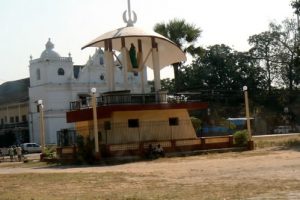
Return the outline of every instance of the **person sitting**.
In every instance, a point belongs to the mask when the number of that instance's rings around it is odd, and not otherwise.
[[[165,154],[163,149],[160,144],[158,144],[154,151],[156,155],[163,157],[165,157]]]

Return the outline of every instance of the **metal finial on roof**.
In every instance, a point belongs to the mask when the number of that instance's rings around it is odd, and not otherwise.
[[[131,11],[131,7],[130,0],[127,0],[128,4],[128,10],[125,10],[123,13],[123,20],[126,24],[127,22],[127,26],[133,26],[134,24],[134,22],[135,24],[137,20],[137,16],[135,12],[133,11]],[[131,14],[132,13],[133,15],[133,19],[130,17],[132,17]],[[128,13],[128,20],[126,14]]]

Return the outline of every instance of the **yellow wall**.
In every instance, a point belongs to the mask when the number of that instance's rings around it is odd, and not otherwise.
[[[3,123],[10,123],[10,118],[13,117],[14,119],[14,124],[16,121],[16,116],[20,117],[19,118],[19,122],[22,122],[22,116],[25,115],[27,120],[28,120],[28,103],[26,102],[21,103],[9,104],[8,104],[0,106],[0,120],[3,119],[3,122],[6,116],[7,121]]]
[[[141,121],[158,121],[167,120],[171,117],[177,117],[181,119],[182,120],[189,119],[189,115],[185,109],[172,109],[168,110],[155,110],[135,111],[130,111],[114,112],[112,116],[112,121],[115,122],[127,122],[128,119],[133,119],[137,118]]]
[[[98,120],[98,128],[101,135],[102,143],[115,144],[129,143],[134,142],[154,140],[161,141],[159,140],[185,139],[196,138],[196,134],[191,122],[187,110],[183,109],[171,109],[169,110],[156,110],[134,111],[130,111],[114,112],[111,119],[104,119]],[[88,121],[84,122],[80,122],[76,123],[76,128],[79,133],[86,137],[93,132],[93,121]],[[139,127],[133,128],[128,127],[128,119],[139,119]],[[169,126],[169,118],[178,118],[179,124],[175,126]],[[104,130],[104,121],[111,121],[111,130]]]
[[[75,125],[77,133],[78,133],[84,137],[88,137],[90,132],[90,129],[93,127],[91,126],[90,128],[89,124],[89,121],[80,121],[82,122],[77,122]]]

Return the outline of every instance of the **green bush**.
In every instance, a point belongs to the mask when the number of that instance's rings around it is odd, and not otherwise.
[[[44,153],[46,158],[54,158],[55,156],[56,151],[55,147],[46,147]]]
[[[201,123],[201,120],[195,117],[192,117],[190,118],[193,126],[195,130],[199,130],[197,129],[202,128],[201,125],[202,121]]]
[[[233,134],[234,144],[237,146],[246,146],[248,141],[248,137],[249,138],[247,130],[240,130],[242,131],[238,131]]]
[[[94,164],[95,160],[94,153],[95,146],[94,145],[94,139],[88,138],[90,137],[84,138],[83,136],[79,135],[77,137],[77,146],[78,150],[77,155],[77,159],[78,163],[83,163]]]

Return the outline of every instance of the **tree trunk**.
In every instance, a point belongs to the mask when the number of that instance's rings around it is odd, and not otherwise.
[[[293,79],[292,68],[292,64],[289,64],[289,73],[288,71],[289,75],[288,73],[289,83],[289,90],[292,91],[293,89]]]
[[[271,91],[271,78],[270,63],[268,59],[266,61],[267,69],[268,79],[267,77],[268,89],[269,94]]]

